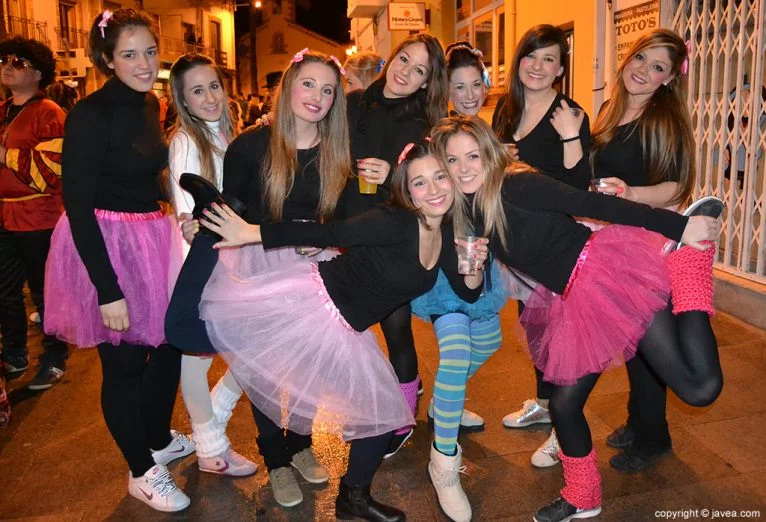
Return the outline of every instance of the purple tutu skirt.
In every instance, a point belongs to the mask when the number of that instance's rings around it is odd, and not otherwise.
[[[667,239],[658,234],[641,228],[618,225],[609,225],[593,234],[583,250],[563,295],[558,295],[539,284],[527,302],[521,318],[534,364],[544,374],[543,379],[558,385],[571,385],[587,374],[600,373],[610,366],[623,363],[635,355],[637,346],[653,319],[654,314],[667,306],[670,290],[670,281],[662,251]]]
[[[357,332],[349,326],[327,294],[316,263],[297,262],[264,270],[253,276],[244,276],[241,272],[221,270],[220,263],[204,290],[200,307],[212,343],[225,360],[253,404],[277,424],[302,434],[317,432],[331,433],[347,440],[380,435],[414,423],[413,417],[402,395],[397,378],[371,331]]]
[[[160,211],[141,214],[96,210],[96,216],[111,263],[128,306],[130,326],[126,332],[113,331],[104,326],[99,308],[96,290],[74,244],[67,214],[62,215],[54,231],[46,265],[44,331],[79,347],[91,347],[101,343],[118,345],[122,342],[155,347],[165,343],[164,320],[169,300],[169,290],[174,281],[173,260],[180,259],[181,245],[174,216],[166,216]]]

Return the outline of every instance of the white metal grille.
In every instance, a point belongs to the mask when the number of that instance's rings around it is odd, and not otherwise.
[[[696,160],[698,178],[694,196],[715,195],[726,201],[717,267],[766,284],[766,213],[764,162],[766,155],[766,82],[766,33],[764,29],[766,0],[681,0],[674,14],[672,28],[691,44],[691,61],[689,71],[689,95],[688,102],[698,148]],[[743,173],[738,180],[738,171]]]

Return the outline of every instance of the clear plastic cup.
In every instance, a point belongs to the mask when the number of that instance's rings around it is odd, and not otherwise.
[[[611,186],[604,181],[604,178],[596,178],[591,180],[590,185],[592,191],[611,196],[615,196],[617,192],[609,192],[599,191],[599,188],[607,188]]]
[[[478,273],[483,265],[483,261],[478,258],[476,248],[478,241],[483,238],[476,236],[465,236],[457,238],[462,242],[457,248],[458,260],[458,273],[464,275],[474,275]]]
[[[367,181],[360,175],[359,177],[358,175],[359,191],[362,194],[376,194],[377,192],[378,185]],[[359,169],[359,172],[368,172],[368,169]]]

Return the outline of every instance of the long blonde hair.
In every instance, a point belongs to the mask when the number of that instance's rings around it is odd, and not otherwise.
[[[688,59],[688,51],[682,39],[674,32],[664,29],[658,29],[639,38],[630,49],[627,57],[618,70],[615,84],[609,101],[594,122],[591,138],[590,162],[593,168],[595,158],[614,138],[620,123],[628,107],[628,94],[623,81],[623,70],[638,54],[650,48],[663,47],[667,49],[671,61],[672,77],[668,84],[659,86],[644,106],[632,132],[640,132],[644,157],[648,157],[648,184],[652,185],[666,181],[676,174],[679,180],[679,187],[671,203],[683,204],[689,200],[696,176],[694,157],[695,143],[692,131],[691,120],[685,101],[687,78],[681,71],[682,63]]]
[[[508,250],[507,232],[508,224],[502,204],[501,191],[506,176],[524,172],[536,172],[524,162],[513,162],[508,155],[489,125],[477,116],[458,115],[442,119],[432,130],[431,136],[435,151],[442,164],[448,165],[446,149],[449,140],[462,133],[474,139],[478,145],[484,171],[482,185],[475,195],[470,215],[476,216],[478,211],[483,220],[484,234],[489,237],[494,234],[499,237],[503,249]],[[474,225],[468,217],[467,200],[463,197],[456,201],[453,221],[456,236],[465,235],[473,230]]]
[[[320,197],[317,212],[319,220],[323,222],[332,218],[339,198],[351,174],[350,144],[346,112],[346,102],[340,70],[336,62],[325,54],[314,51],[307,51],[300,62],[290,62],[285,71],[279,89],[275,106],[275,118],[271,128],[271,137],[267,154],[264,160],[260,174],[264,182],[265,201],[270,218],[275,221],[281,221],[285,201],[292,189],[298,165],[296,142],[295,117],[291,107],[291,89],[298,76],[300,70],[306,63],[321,63],[330,67],[336,75],[334,98],[333,103],[327,114],[318,124],[318,134],[320,141],[318,158],[319,164],[317,169],[320,173]]]
[[[181,130],[187,134],[198,150],[201,169],[200,175],[208,181],[216,182],[214,157],[216,153],[221,154],[225,152],[217,148],[213,132],[204,121],[190,113],[184,102],[184,93],[185,87],[184,80],[186,73],[198,66],[209,66],[215,70],[221,89],[224,95],[221,117],[219,123],[219,129],[223,134],[224,142],[228,145],[237,134],[237,130],[232,121],[226,95],[225,85],[221,71],[209,57],[195,53],[189,53],[178,58],[171,67],[169,78],[173,103],[178,117],[168,133],[172,137]]]
[[[350,56],[345,62],[343,66],[347,71],[351,71],[358,77],[362,84],[362,89],[366,89],[375,79],[385,63],[381,56],[372,52],[362,52]]]

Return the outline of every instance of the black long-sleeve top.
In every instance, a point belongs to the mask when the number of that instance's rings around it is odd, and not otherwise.
[[[357,331],[363,331],[381,320],[397,308],[431,289],[436,281],[439,267],[444,271],[457,294],[466,302],[476,302],[482,289],[469,289],[465,284],[463,277],[457,273],[457,261],[451,224],[442,225],[442,246],[439,263],[429,271],[421,265],[419,254],[419,229],[418,218],[410,212],[390,206],[381,205],[355,217],[327,224],[297,223],[263,224],[261,231],[264,248],[301,244],[321,247],[336,246],[350,248],[345,254],[319,264],[319,272],[330,297],[347,322]]]
[[[518,149],[519,159],[539,170],[543,173],[575,188],[584,190],[588,189],[591,177],[591,172],[589,164],[590,136],[589,119],[586,113],[579,133],[583,156],[577,164],[570,169],[564,168],[564,146],[558,133],[550,122],[554,111],[561,106],[561,99],[565,100],[570,107],[582,109],[575,101],[559,93],[555,98],[548,110],[534,129],[526,136],[518,141],[512,137],[516,129],[498,129],[499,124],[498,119],[505,102],[505,97],[500,99],[493,114],[492,126],[498,134],[498,138],[505,143],[515,143]]]
[[[676,241],[680,239],[686,226],[688,218],[677,213],[631,202],[623,199],[594,192],[576,190],[547,176],[536,174],[519,174],[506,177],[502,189],[502,203],[508,226],[506,233],[507,251],[503,248],[497,232],[490,237],[490,249],[501,262],[530,276],[552,291],[560,294],[564,291],[581,252],[592,232],[589,228],[575,221],[571,216],[589,217],[609,222],[646,228]],[[482,235],[483,222],[479,217],[473,220],[477,227],[477,234]]]
[[[628,186],[645,186],[649,185],[648,159],[650,155],[650,144],[647,144],[647,149],[645,154],[641,138],[641,131],[637,127],[637,120],[618,127],[612,140],[602,149],[598,151],[594,159],[594,177],[598,178],[609,177],[616,177],[622,179]],[[663,181],[679,182],[680,177],[678,172],[671,172]]]
[[[107,81],[103,87],[77,103],[66,118],[62,166],[63,202],[68,216],[75,245],[97,291],[99,304],[111,303],[124,297],[109,258],[101,231],[94,215],[94,209],[139,213],[159,210],[160,188],[159,174],[169,160],[159,123],[159,102],[153,94],[134,91],[115,77]]]
[[[372,206],[376,202],[384,201],[387,196],[392,172],[396,168],[398,159],[405,145],[425,138],[431,129],[424,106],[419,108],[412,96],[404,98],[389,99],[382,94],[386,79],[378,79],[365,90],[354,91],[347,96],[347,109],[351,147],[352,160],[374,157],[387,161],[391,166],[391,172],[376,196],[366,196]]]
[[[270,127],[263,126],[251,129],[241,134],[229,145],[224,158],[223,194],[224,198],[233,196],[247,205],[247,211],[243,218],[253,224],[268,223],[272,221],[265,199],[265,182],[262,172],[262,166],[268,150],[271,133]],[[308,149],[301,149],[297,151],[298,166],[291,191],[285,198],[281,221],[289,221],[298,219],[319,220],[318,212],[320,189],[319,145]],[[349,180],[337,203],[334,219],[341,219],[348,215],[353,215],[367,209],[370,205],[363,201],[354,180]]]

